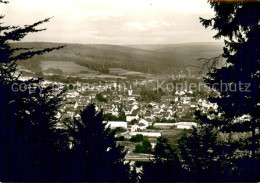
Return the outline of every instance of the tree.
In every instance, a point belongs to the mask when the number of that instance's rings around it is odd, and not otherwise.
[[[130,124],[133,125],[138,124],[138,123],[137,119],[134,119],[130,121]]]
[[[68,167],[72,167],[70,171],[68,171],[73,181],[102,181],[100,182],[109,181],[114,181],[130,181],[132,177],[131,178],[131,173],[129,163],[125,163],[125,156],[127,152],[122,146],[116,144],[115,137],[115,131],[111,131],[110,128],[105,128],[106,124],[103,123],[102,112],[96,112],[94,104],[89,104],[81,113],[81,121],[75,120],[75,126],[70,128],[70,132],[72,139],[73,148],[72,148],[70,156],[72,157]]]
[[[96,99],[100,102],[102,102],[107,103],[107,99],[103,97],[104,96],[100,93],[96,95]]]
[[[56,129],[58,120],[55,116],[61,99],[61,95],[53,95],[52,87],[42,88],[41,85],[42,79],[33,79],[23,82],[20,80],[21,74],[17,69],[17,61],[23,61],[31,58],[36,55],[41,55],[47,52],[63,48],[63,47],[48,48],[41,50],[36,50],[32,48],[12,47],[11,42],[21,41],[27,34],[43,31],[46,29],[37,29],[38,26],[49,21],[50,17],[46,19],[24,27],[14,26],[8,26],[0,25],[0,101],[0,144],[1,148],[0,155],[0,181],[54,181],[60,180],[62,171],[61,150],[66,147],[66,139],[62,131]],[[21,89],[14,88],[14,86],[25,86]],[[7,3],[9,2],[1,0],[0,3]],[[0,19],[5,18],[2,14]]]
[[[110,113],[106,113],[108,114],[104,114],[103,117],[104,121],[118,121],[118,118]]]
[[[142,145],[139,144],[135,146],[135,148],[134,152],[137,153],[151,153],[152,151],[152,146],[150,142],[148,141],[150,140],[144,139],[142,141]],[[136,141],[140,140],[137,136]]]
[[[199,129],[193,128],[193,130],[189,133],[184,134],[179,140],[178,142],[180,151],[180,155],[184,169],[187,175],[188,179],[196,181],[209,180],[211,180],[211,176],[215,177],[211,175],[211,171],[214,165],[214,162],[217,158],[217,152],[216,133],[212,133],[212,130],[207,127],[203,126],[203,127]]]
[[[130,141],[133,142],[142,142],[144,138],[142,134],[138,134],[136,135],[131,137]]]
[[[152,146],[150,142],[148,141],[150,140],[145,139],[142,141],[143,153],[151,153],[152,151]]]
[[[140,94],[141,96],[141,101],[147,102],[148,103],[152,101],[160,102],[161,101],[161,97],[163,92],[162,93],[161,87],[158,92],[156,89],[156,91],[144,89],[143,88]]]
[[[215,12],[215,16],[210,19],[206,19],[200,18],[201,22],[206,28],[210,27],[217,32],[214,38],[218,39],[225,38],[225,45],[223,49],[223,54],[217,57],[210,59],[203,59],[205,62],[204,66],[209,66],[209,72],[205,80],[208,86],[215,90],[219,95],[209,96],[209,101],[218,105],[218,109],[210,115],[206,116],[197,112],[197,116],[203,124],[211,124],[212,128],[218,130],[219,134],[224,133],[228,133],[231,139],[220,139],[223,141],[228,142],[228,146],[235,148],[235,155],[229,153],[229,157],[233,159],[233,163],[242,161],[246,164],[250,164],[250,166],[241,165],[239,162],[236,167],[241,170],[239,174],[240,178],[244,180],[259,180],[259,141],[259,126],[260,128],[259,107],[260,92],[259,84],[260,79],[259,75],[260,61],[259,63],[260,56],[259,52],[260,48],[260,23],[260,6],[259,2],[244,2],[238,1],[226,2],[208,1]],[[219,60],[224,57],[225,63],[221,65]],[[245,120],[244,116],[249,116],[250,120]],[[243,134],[247,135],[242,138]],[[221,118],[217,117],[221,114]],[[209,120],[213,118],[215,120]]]
[[[135,148],[134,152],[137,153],[142,153],[143,152],[143,148],[142,145],[138,144],[135,146]]]
[[[118,117],[113,115],[110,113],[105,114],[103,115],[104,121],[126,121],[126,116],[124,110],[123,111],[122,106],[120,106],[119,108],[119,112],[118,110],[119,114]]]
[[[119,107],[119,112],[118,121],[126,121],[126,118],[125,111],[124,111],[122,106]]]
[[[143,165],[142,181],[145,182],[152,181],[165,182],[180,181],[181,179],[181,170],[182,170],[181,166],[176,150],[172,149],[172,148],[165,137],[160,137],[157,139],[157,143],[153,152],[154,158],[151,163],[147,163]]]

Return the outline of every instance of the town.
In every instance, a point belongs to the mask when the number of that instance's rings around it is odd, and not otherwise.
[[[157,138],[163,136],[168,138],[171,144],[176,144],[178,139],[185,131],[197,126],[196,120],[194,118],[194,112],[199,109],[207,115],[209,111],[213,111],[218,107],[206,101],[206,96],[213,92],[208,89],[199,76],[185,74],[181,73],[161,78],[152,75],[144,76],[137,72],[131,72],[131,77],[122,77],[117,71],[121,68],[110,68],[110,75],[103,77],[97,75],[91,79],[79,81],[75,75],[75,82],[70,83],[48,80],[43,81],[42,87],[52,86],[55,93],[65,92],[62,104],[57,115],[60,120],[56,128],[66,128],[66,125],[73,123],[74,118],[80,120],[80,112],[83,108],[92,103],[95,104],[97,112],[103,110],[104,122],[112,130],[116,130],[116,137],[119,143],[129,150],[125,160],[142,161],[150,160],[152,149],[155,147]],[[44,71],[44,76],[52,76],[56,74]],[[27,80],[31,77],[23,76],[21,80]],[[20,72],[29,72],[28,70],[20,68]],[[143,147],[144,142],[148,143],[147,147]],[[188,85],[194,85],[189,88]]]

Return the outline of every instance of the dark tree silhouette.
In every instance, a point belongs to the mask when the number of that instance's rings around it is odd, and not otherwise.
[[[217,57],[210,59],[202,59],[209,68],[209,72],[205,80],[208,86],[215,90],[217,94],[210,97],[209,101],[218,105],[218,109],[214,112],[206,115],[199,112],[196,115],[202,125],[210,125],[211,128],[205,130],[217,130],[220,136],[225,134],[230,136],[217,139],[223,143],[227,150],[234,153],[226,153],[226,159],[230,160],[229,167],[234,166],[231,171],[227,171],[223,179],[234,180],[247,180],[254,181],[259,180],[259,129],[260,125],[259,110],[260,89],[259,85],[260,51],[260,38],[259,34],[260,22],[260,2],[244,2],[240,1],[224,2],[218,2],[213,0],[209,2],[215,12],[215,16],[210,19],[200,19],[202,24],[206,27],[210,27],[217,32],[214,39],[225,38],[225,45],[223,49],[223,54]],[[207,153],[193,152],[198,159],[204,157]],[[225,64],[219,62],[220,58],[224,58]],[[197,144],[203,142],[202,138]],[[248,119],[244,118],[248,115]],[[233,170],[237,173],[232,172]]]
[[[142,179],[140,179],[144,182],[149,182],[153,181],[160,182],[167,182],[178,181],[182,180],[182,168],[176,150],[173,150],[168,141],[169,140],[164,137],[160,137],[157,139],[157,143],[153,152],[154,158],[151,163],[144,163],[143,168],[143,172]]]
[[[8,26],[0,25],[0,103],[0,181],[51,181],[60,180],[62,168],[62,163],[60,154],[62,149],[66,147],[66,139],[62,132],[56,129],[57,119],[55,116],[61,99],[59,95],[53,95],[51,87],[41,88],[41,94],[39,89],[42,79],[32,79],[24,82],[20,81],[21,74],[17,70],[17,62],[31,58],[36,55],[40,55],[50,51],[59,49],[63,47],[49,48],[41,50],[36,50],[32,48],[14,48],[9,44],[12,42],[20,41],[28,34],[42,31],[46,29],[37,29],[37,26],[49,21],[50,18],[37,22],[31,25],[27,25],[23,27],[15,26]],[[23,90],[14,90],[14,85],[32,86],[30,87],[24,87]],[[0,3],[9,3],[1,0]],[[5,17],[1,15],[1,20]]]
[[[227,155],[234,152],[230,150],[232,149],[227,149],[225,145],[217,141],[217,131],[212,130],[212,126],[208,125],[202,125],[198,128],[193,128],[191,132],[184,134],[178,141],[180,153],[180,157],[182,164],[183,169],[183,173],[185,176],[185,180],[192,181],[211,181],[230,180],[231,173],[235,174],[232,171],[233,166],[231,166],[229,159],[226,158]]]
[[[115,137],[115,131],[113,131],[109,128],[106,128],[106,123],[103,123],[103,112],[96,112],[94,104],[90,104],[81,113],[81,121],[75,120],[74,121],[75,126],[70,126],[70,133],[72,140],[72,148],[69,154],[70,158],[69,166],[67,166],[72,168],[68,172],[69,179],[76,181],[97,181],[102,182],[106,181],[113,182],[132,181],[133,177],[131,176],[131,172],[129,163],[125,163],[125,156],[127,152],[122,146],[116,144]]]

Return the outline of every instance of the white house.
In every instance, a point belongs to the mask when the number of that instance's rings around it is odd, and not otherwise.
[[[139,130],[145,130],[146,128],[146,126],[142,123],[138,123],[140,124],[135,124],[131,126],[131,132],[135,132]]]
[[[75,91],[71,91],[67,93],[66,97],[69,98],[75,98],[80,95],[79,94],[79,93]]]
[[[80,114],[78,114],[74,117],[77,119],[79,119],[81,117]]]
[[[77,101],[76,102],[74,106],[74,109],[77,109],[79,105]]]
[[[192,129],[193,125],[195,127],[197,127],[197,123],[193,122],[180,122],[176,123],[173,123],[176,125],[177,129]]]
[[[185,91],[182,91],[178,94],[181,95],[185,95]]]
[[[134,132],[138,130],[138,126],[139,125],[135,124],[131,126],[131,132]]]
[[[139,129],[142,130],[144,130],[148,127],[146,125],[142,123],[139,123],[137,124]]]
[[[106,121],[102,123],[107,123],[106,126],[106,127],[110,127],[111,129],[122,128],[127,129],[127,122],[121,121],[110,121],[106,122]]]
[[[175,124],[177,123],[154,123],[154,125],[152,126],[157,127],[169,128],[177,125]]]
[[[131,113],[139,108],[138,105],[137,106],[136,104],[132,106]]]
[[[154,108],[159,108],[159,104],[155,102],[150,102],[149,104]]]
[[[55,117],[58,119],[62,118],[61,117],[61,116],[60,112],[58,112]]]
[[[146,128],[147,127],[149,126],[149,122],[148,121],[144,119],[140,119],[139,123],[141,123],[145,124]]]
[[[131,134],[132,136],[141,135],[148,137],[161,137],[161,133],[159,132],[132,132]]]
[[[139,118],[138,114],[134,115],[127,115],[126,117],[126,121],[129,122],[130,122],[135,119],[138,120]]]

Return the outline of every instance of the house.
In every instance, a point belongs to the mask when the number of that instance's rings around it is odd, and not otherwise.
[[[73,92],[67,92],[66,98],[75,98],[80,95],[79,94],[79,93],[75,91],[71,91]]]
[[[161,112],[160,114],[161,118],[169,120],[171,117],[170,113],[168,112]]]
[[[183,96],[185,97],[181,97],[181,100],[183,104],[189,104],[191,101],[191,97]]]
[[[117,106],[118,105],[112,105],[112,107],[111,112],[113,116],[118,116],[119,114],[119,110]]]
[[[181,95],[185,95],[185,91],[182,91],[178,94]]]
[[[152,120],[153,119],[151,111],[146,111],[145,115],[143,116],[146,121],[148,120]]]
[[[177,129],[192,129],[193,125],[195,127],[197,127],[197,123],[193,122],[180,122],[176,123],[173,123],[176,125]]]
[[[131,112],[133,112],[139,108],[138,105],[133,105],[131,109]]]
[[[136,101],[136,100],[135,96],[129,96],[127,99],[127,101]]]
[[[73,119],[75,112],[69,111],[67,111],[67,115],[72,119]]]
[[[145,130],[147,126],[143,123],[139,123],[137,124],[139,129],[140,130]]]
[[[135,132],[139,130],[141,130],[141,131],[146,129],[146,125],[142,123],[138,123],[138,124],[131,125],[130,128],[131,132]]]
[[[82,107],[85,106],[87,106],[91,101],[90,97],[89,96],[87,97],[83,97],[81,96],[78,100],[78,105]]]
[[[74,117],[77,119],[79,119],[81,117],[80,114],[78,114]]]
[[[162,96],[161,99],[162,102],[170,102],[175,100],[175,97],[173,96]]]
[[[55,117],[58,119],[60,119],[61,118],[61,114],[62,113],[58,112]]]
[[[159,108],[159,104],[155,102],[150,102],[149,104],[154,108]]]
[[[193,102],[191,102],[190,106],[191,107],[189,108],[196,109],[197,105],[197,103]]]
[[[125,137],[126,139],[130,139],[131,137],[130,132],[128,131],[125,132],[117,134],[115,134],[115,137]]]
[[[126,121],[129,122],[130,122],[135,119],[138,120],[139,119],[139,115],[138,115],[137,111],[134,111],[132,114],[126,115]]]
[[[141,119],[140,118],[139,123],[145,124],[146,128],[147,127],[149,126],[149,122],[148,121],[144,119]]]
[[[189,94],[193,94],[193,91],[191,90],[188,91]]]
[[[127,122],[123,121],[110,121],[106,122],[106,121],[102,123],[107,123],[106,126],[106,127],[110,127],[111,129],[122,128],[127,129]]]
[[[167,111],[170,115],[171,117],[173,114],[173,109],[172,111],[169,107]]]
[[[148,137],[156,137],[154,138],[161,137],[162,136],[160,132],[131,132],[131,136],[142,135]]]
[[[130,122],[135,119],[138,120],[139,118],[138,114],[134,115],[126,115],[126,121],[129,122]]]
[[[128,128],[131,132],[134,132],[138,130],[138,126],[135,124],[133,125],[129,125]]]
[[[79,105],[78,106],[78,102],[76,102],[74,106],[74,109],[77,109]]]
[[[166,129],[170,128],[174,126],[176,126],[176,124],[174,123],[154,123],[154,125],[152,126],[156,127]]]
[[[160,113],[164,113],[166,111],[162,108],[157,112]]]

